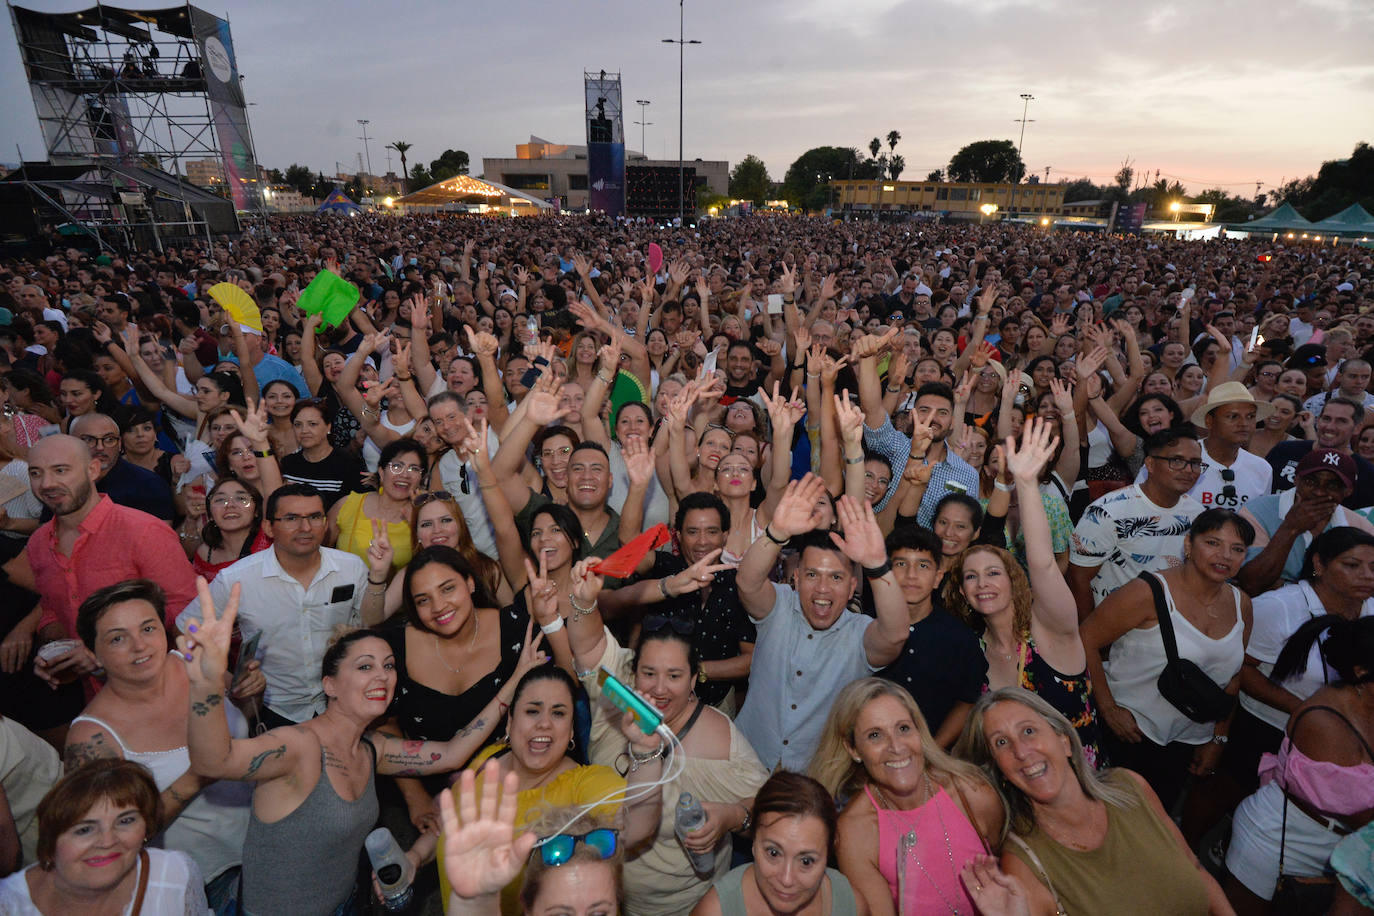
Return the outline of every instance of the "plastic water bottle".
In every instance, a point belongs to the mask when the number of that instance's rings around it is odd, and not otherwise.
[[[414,876],[412,866],[389,830],[383,826],[369,833],[365,840],[365,848],[381,889],[384,905],[387,910],[398,911],[406,907],[413,897],[412,881]]]
[[[696,853],[686,849],[686,835],[705,825],[707,820],[706,814],[700,803],[689,793],[684,792],[679,797],[675,813],[675,832],[679,840],[683,845],[694,870],[701,875],[711,875],[715,868],[715,856],[710,853]]]

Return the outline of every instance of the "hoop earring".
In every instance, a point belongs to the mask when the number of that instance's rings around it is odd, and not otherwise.
[[[570,737],[568,746],[568,750],[574,750],[576,746],[575,737]]]

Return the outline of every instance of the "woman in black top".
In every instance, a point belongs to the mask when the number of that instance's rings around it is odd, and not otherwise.
[[[363,465],[354,455],[330,444],[329,437],[331,417],[324,401],[319,398],[298,400],[291,413],[291,423],[301,450],[280,458],[281,473],[286,482],[310,483],[320,491],[327,509],[348,493],[362,490]]]

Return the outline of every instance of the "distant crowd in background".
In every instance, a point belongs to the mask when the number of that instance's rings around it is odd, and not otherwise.
[[[148,913],[305,916],[391,911],[460,914],[1223,914],[1370,913],[1374,893],[1374,256],[1363,246],[1060,233],[1033,226],[855,222],[759,215],[678,228],[589,216],[513,219],[391,214],[277,217],[229,240],[154,253],[64,250],[0,265],[0,914]],[[246,292],[256,309],[225,308],[224,283]],[[644,704],[632,717],[621,684]]]

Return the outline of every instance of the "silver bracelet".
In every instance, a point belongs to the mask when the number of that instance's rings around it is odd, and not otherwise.
[[[576,622],[582,618],[591,614],[597,609],[598,603],[594,600],[591,605],[585,608],[578,604],[574,593],[569,592],[569,602],[574,612],[572,618],[572,622]]]
[[[999,479],[995,481],[994,485],[996,490],[1009,493],[1014,491],[1015,487],[1011,484],[1006,484]]]

